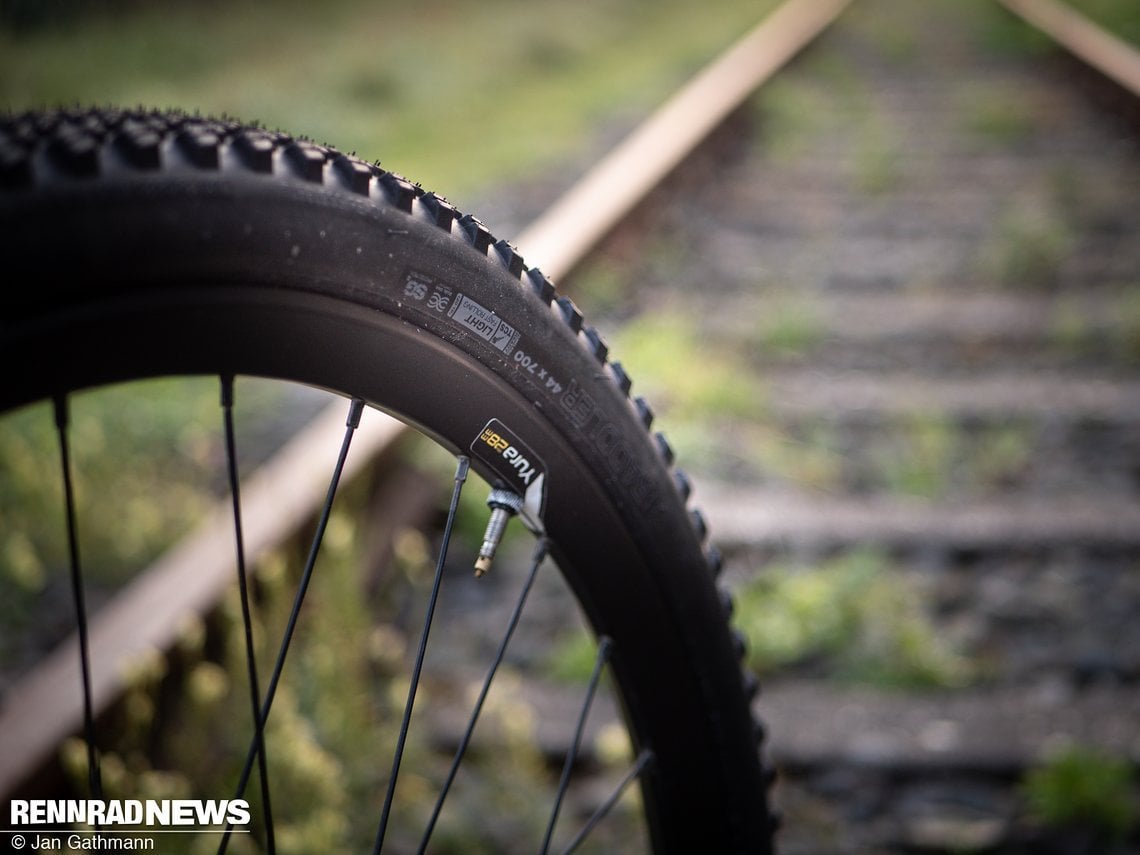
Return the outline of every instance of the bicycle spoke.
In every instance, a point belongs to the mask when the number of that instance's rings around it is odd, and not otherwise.
[[[79,553],[76,508],[71,468],[69,432],[69,414],[66,397],[60,396],[53,400],[55,424],[59,442],[62,478],[63,482],[71,584],[76,616],[80,655],[80,663],[83,697],[84,732],[87,749],[89,789],[95,799],[102,799],[102,785],[100,763],[96,740],[93,704],[86,602]]]
[[[244,630],[244,635],[255,739],[259,761],[259,773],[266,830],[266,848],[269,853],[275,853],[275,845],[267,768],[267,758],[264,736],[264,722],[260,712],[260,692],[257,673],[242,526],[239,481],[233,413],[234,379],[230,374],[221,378],[222,390],[221,401],[223,412],[227,465],[233,509],[238,578]]]
[[[495,676],[505,656],[506,650],[518,624],[527,598],[535,580],[539,568],[546,556],[548,546],[545,539],[540,539],[536,548],[527,578],[518,598],[506,630],[487,674],[463,735],[425,831],[418,850],[421,855],[425,851],[443,806],[470,742],[475,728]]]
[[[462,456],[458,459],[453,492],[436,567],[432,590],[429,598],[423,627],[394,756],[386,794],[374,848],[376,855],[381,852],[390,815],[397,779],[410,724],[410,720],[421,675],[429,635],[440,590],[444,565],[458,509],[462,488],[468,474],[470,463],[468,457]]]
[[[541,850],[542,855],[548,853],[563,799],[568,789],[573,766],[579,751],[588,715],[600,681],[603,668],[610,654],[613,643],[609,637],[603,637],[600,641],[593,670],[579,716],[575,733],[572,743],[565,759],[559,786]]]
[[[312,576],[331,514],[331,510],[354,434],[359,426],[365,403],[359,399],[353,399],[350,404],[344,437],[320,514],[315,532],[279,649],[273,672],[262,704],[260,717],[263,727],[267,723],[302,607]],[[256,734],[249,746],[234,798],[239,799],[243,796],[258,752]],[[225,853],[232,826],[227,824],[218,853]]]
[[[583,827],[562,852],[562,855],[570,855],[589,835],[593,830],[608,814],[621,798],[628,787],[646,768],[653,758],[652,752],[644,749],[611,794],[595,812]]]

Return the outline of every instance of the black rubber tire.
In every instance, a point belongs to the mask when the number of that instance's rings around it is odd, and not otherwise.
[[[405,419],[456,452],[467,453],[491,419],[498,419],[538,457],[546,474],[545,524],[556,560],[598,633],[614,639],[613,669],[634,743],[656,757],[641,783],[655,852],[767,852],[772,834],[757,724],[749,711],[756,681],[741,672],[742,644],[728,626],[729,602],[715,584],[718,561],[698,513],[687,508],[688,490],[664,439],[651,433],[652,410],[629,395],[630,380],[571,302],[476,219],[462,215],[443,199],[379,167],[287,135],[175,113],[80,110],[8,117],[0,125],[0,231],[5,282],[0,288],[0,358],[10,369],[0,387],[0,408],[111,381],[170,374],[252,374],[299,381],[356,396]],[[498,475],[477,455],[471,464],[492,483]]]

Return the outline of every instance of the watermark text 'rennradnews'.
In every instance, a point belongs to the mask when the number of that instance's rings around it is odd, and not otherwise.
[[[110,800],[84,799],[30,799],[10,801],[8,820],[12,829],[38,826],[83,825],[95,826],[204,827],[228,824],[237,827],[248,825],[251,819],[248,801],[239,799],[230,800],[167,799],[163,800],[115,799]]]

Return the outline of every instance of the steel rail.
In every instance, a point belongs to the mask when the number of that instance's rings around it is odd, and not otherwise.
[[[1140,98],[1140,50],[1109,32],[1070,7],[1054,0],[998,0],[1002,5],[1031,25],[1044,33],[1083,62],[1092,67],[1134,95]]]
[[[751,94],[811,42],[848,6],[851,0],[792,0],[783,4],[683,87],[518,236],[516,243],[524,257],[556,282],[566,275],[718,126],[740,106]]]
[[[694,78],[518,237],[515,244],[552,279],[565,275],[742,102],[831,23],[852,0],[788,0]],[[105,663],[96,669],[91,699],[97,716],[121,694],[128,663],[172,648],[188,620],[206,613],[233,581],[232,526],[220,511],[141,574],[91,619],[91,661]],[[62,643],[36,669],[8,690],[0,714],[0,794],[9,794],[30,778],[63,740],[82,724],[76,639]],[[241,485],[249,561],[285,540],[311,517],[325,495],[327,473],[312,464],[322,456],[315,451],[337,444],[344,425],[344,404],[338,401]],[[347,480],[392,448],[410,429],[380,413],[371,410],[361,424],[343,477]]]

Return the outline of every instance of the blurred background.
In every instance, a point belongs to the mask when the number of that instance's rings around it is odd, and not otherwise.
[[[573,295],[655,408],[728,557],[726,576],[765,691],[757,709],[769,720],[789,852],[1137,852],[1140,679],[1140,150],[1123,101],[991,0],[856,0],[835,26],[760,91],[560,288]],[[587,0],[577,2],[333,0],[326,2],[0,2],[0,106],[8,110],[82,103],[175,107],[258,122],[359,154],[441,193],[509,240],[675,89],[778,3]],[[220,485],[202,471],[218,457],[214,386],[155,385],[146,417],[124,421],[114,398],[76,403],[76,435],[100,462],[87,490],[95,570],[109,590],[156,556],[208,508]],[[25,629],[54,597],[60,547],[48,545],[59,498],[48,489],[54,454],[43,412],[20,412],[0,425],[0,617]],[[336,834],[346,775],[314,721],[330,713],[297,699],[298,782],[319,781],[325,807],[297,830],[297,851]],[[1140,13],[1132,0],[1083,0],[1073,4],[1131,44],[1140,44]],[[570,627],[542,668],[581,682],[592,663],[580,627]],[[344,622],[374,640],[360,669],[384,670],[394,624],[361,613]],[[350,679],[328,663],[346,644],[341,626],[311,662],[313,684]],[[250,415],[242,427],[257,460],[281,441],[281,428]],[[213,667],[189,668],[201,707],[227,693]],[[456,832],[455,851],[504,851],[512,828],[495,837]],[[394,554],[408,579],[425,560],[426,543],[409,533]],[[29,666],[33,650],[5,641],[6,685]],[[346,519],[339,540],[347,564],[367,539]],[[101,542],[100,533],[128,513],[132,539]],[[527,785],[493,785],[521,816]],[[177,478],[186,488],[156,505],[152,485]],[[504,707],[504,721],[527,717],[522,702]],[[473,501],[469,539],[477,539],[481,513]],[[248,394],[274,400],[281,392],[252,385]],[[110,509],[99,495],[134,497]],[[130,787],[174,786],[153,776]],[[439,468],[409,449],[417,467]]]
[[[321,4],[298,2],[118,2],[17,0],[3,5],[2,102],[9,109],[75,102],[178,107],[207,114],[232,116],[310,137],[383,164],[459,202],[492,182],[533,175],[582,155],[606,125],[635,122],[717,52],[755,23],[775,2],[721,4],[710,12],[691,3],[592,2],[562,3],[337,0]]]

